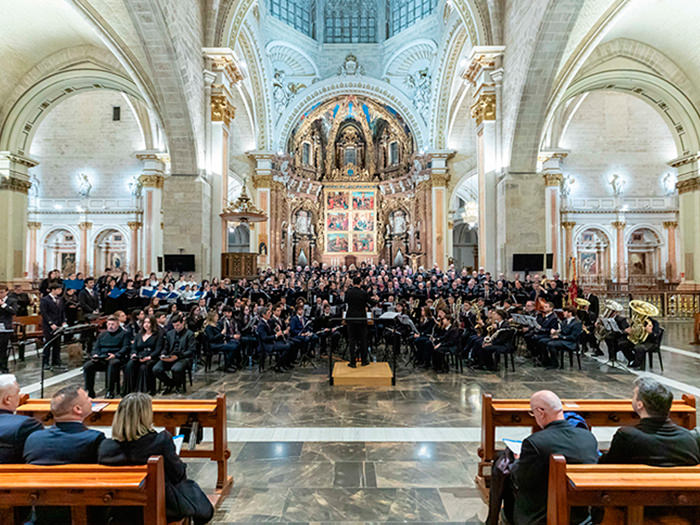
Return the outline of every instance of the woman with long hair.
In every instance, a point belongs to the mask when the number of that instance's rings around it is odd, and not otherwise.
[[[152,399],[149,395],[142,393],[131,393],[124,397],[119,404],[113,420],[112,429],[112,439],[105,439],[100,445],[98,451],[98,460],[100,464],[113,466],[136,465],[145,465],[150,456],[162,456],[164,461],[166,512],[169,522],[189,518],[197,525],[206,524],[213,518],[214,510],[209,500],[197,483],[187,478],[186,466],[177,453],[172,437],[166,430],[157,433],[153,427]],[[112,508],[111,511],[117,523],[134,525],[141,522],[142,509],[122,508]]]
[[[151,316],[144,318],[140,330],[135,336],[129,354],[129,358],[124,368],[124,382],[127,393],[137,391],[155,393],[155,379],[152,372],[153,367],[158,361],[158,354],[159,350],[158,345],[160,335],[158,325],[155,318]]]

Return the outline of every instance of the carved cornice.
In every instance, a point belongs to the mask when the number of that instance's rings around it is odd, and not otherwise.
[[[40,229],[41,227],[41,222],[31,221],[27,223],[27,226],[29,230],[34,230],[36,231]]]
[[[232,85],[243,79],[243,77],[240,70],[235,62],[233,52],[230,48],[204,48],[203,53],[208,63],[208,67],[215,72],[223,72],[228,78]]]
[[[228,126],[230,122],[235,116],[235,108],[229,100],[226,95],[212,95],[210,104],[211,108],[211,118],[212,122],[224,122],[224,124]]]
[[[700,160],[700,153],[692,153],[694,154],[686,155],[672,160],[667,164],[673,168],[677,168]]]
[[[129,228],[133,231],[136,231],[142,227],[142,223],[139,221],[129,221],[127,224]]]
[[[545,186],[550,187],[559,187],[563,179],[563,174],[556,172],[549,173],[545,173],[543,176],[545,181]]]
[[[700,189],[700,177],[694,177],[686,180],[678,181],[676,185],[679,194],[681,194],[693,191]]]
[[[164,176],[157,174],[143,174],[139,176],[139,181],[144,188],[153,188],[162,189],[164,185]]]
[[[678,227],[678,222],[676,221],[664,221],[663,223],[663,227],[667,229],[674,229]]]
[[[5,158],[10,162],[16,164],[29,168],[36,167],[39,163],[39,161],[28,157],[8,152],[0,152],[0,157]]]
[[[0,191],[5,190],[14,191],[19,193],[28,194],[29,189],[31,186],[31,182],[20,179],[12,176],[8,177],[1,176],[0,179]]]
[[[480,93],[478,97],[471,107],[471,115],[476,121],[476,126],[480,125],[484,121],[492,121],[496,119],[496,93]]]
[[[464,73],[463,78],[473,84],[476,84],[476,79],[481,71],[485,69],[492,70],[500,67],[504,50],[504,46],[478,46],[473,48],[470,64]]]

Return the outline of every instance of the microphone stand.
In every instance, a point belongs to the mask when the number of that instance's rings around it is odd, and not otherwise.
[[[44,344],[41,354],[42,358],[41,366],[40,387],[40,397],[43,399],[44,395],[45,367],[44,358],[45,353],[50,346],[56,341],[60,339],[64,331],[64,327],[61,326],[57,329],[49,340],[49,341]]]

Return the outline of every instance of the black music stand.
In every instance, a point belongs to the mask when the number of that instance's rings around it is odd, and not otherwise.
[[[54,333],[50,339],[46,342],[42,348],[41,353],[41,365],[40,388],[40,397],[43,398],[44,396],[45,366],[44,365],[44,353],[47,348],[48,347],[63,336],[64,331],[64,327],[59,327]]]

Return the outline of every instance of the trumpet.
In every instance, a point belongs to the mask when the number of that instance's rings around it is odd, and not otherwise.
[[[628,340],[635,345],[643,342],[647,339],[648,335],[645,329],[650,317],[655,317],[659,315],[659,311],[657,307],[650,303],[640,300],[632,300],[629,304],[631,311],[628,336]]]

